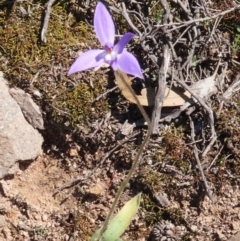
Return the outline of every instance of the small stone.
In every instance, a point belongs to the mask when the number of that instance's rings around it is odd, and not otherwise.
[[[170,205],[170,201],[168,199],[166,194],[164,193],[158,192],[160,193],[158,193],[154,195],[157,200],[162,207],[168,207]]]
[[[41,129],[42,130],[44,129],[44,125],[43,120],[42,113],[38,105],[37,106],[30,95],[24,91],[18,88],[13,88],[9,90],[9,92],[18,104],[20,107],[27,121],[35,128]]]
[[[47,222],[46,224],[46,228],[50,228],[52,226],[51,222]]]
[[[193,225],[189,228],[191,228],[192,232],[196,232],[198,229],[199,228],[195,225]]]
[[[133,124],[128,122],[128,120],[126,120],[123,125],[122,124],[121,131],[120,129],[122,135],[128,135],[133,132],[134,125]]]
[[[70,238],[66,233],[64,239],[66,241],[68,241]]]
[[[41,218],[40,214],[34,214],[33,216],[35,220],[40,220]]]
[[[20,233],[23,237],[28,238],[29,238],[29,235],[27,231],[21,230],[20,229]]]
[[[89,220],[91,224],[95,224],[95,219],[93,218],[89,218]]]
[[[105,187],[104,183],[103,183],[98,179],[96,184],[95,184],[91,186],[90,186],[89,190],[89,194],[97,196],[101,196],[104,195],[105,191]]]
[[[48,217],[46,214],[43,214],[42,216],[42,220],[43,222],[47,221]]]
[[[74,157],[78,156],[78,152],[75,148],[71,148],[71,150],[70,148],[68,152],[70,157]]]

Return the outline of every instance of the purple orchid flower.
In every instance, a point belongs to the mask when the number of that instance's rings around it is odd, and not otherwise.
[[[143,76],[138,62],[136,58],[130,53],[124,49],[130,40],[134,37],[134,33],[127,33],[123,35],[123,36],[116,45],[114,45],[115,33],[115,29],[113,21],[108,11],[102,2],[98,2],[95,12],[94,17],[94,28],[96,35],[103,47],[103,49],[98,49],[90,50],[84,53],[79,57],[75,61],[70,68],[68,75],[91,68],[98,69],[105,63],[110,64],[114,71],[119,69],[126,73],[143,79]]]

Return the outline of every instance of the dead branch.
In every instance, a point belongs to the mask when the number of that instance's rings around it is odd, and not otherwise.
[[[234,94],[240,90],[240,75],[237,75],[235,78],[235,79],[230,86],[222,95],[218,97],[221,102],[220,101],[220,106],[216,115],[218,119],[219,117],[224,104],[234,105],[236,108],[237,110],[238,108],[231,100]]]
[[[161,113],[161,111],[163,103],[165,96],[166,82],[167,74],[170,63],[171,56],[168,41],[168,37],[166,33],[166,29],[164,29],[165,37],[164,35],[163,52],[163,58],[162,65],[159,71],[158,80],[158,89],[155,98],[154,107],[152,115],[152,134],[158,134],[158,125]],[[166,0],[161,0],[160,2],[165,12],[163,20],[164,23],[167,23],[169,21],[171,13],[168,4]]]
[[[189,116],[191,131],[191,139],[194,144],[192,145],[193,147],[193,151],[195,158],[197,162],[198,168],[199,170],[203,181],[206,189],[206,191],[211,201],[213,201],[212,195],[210,190],[205,176],[202,168],[198,153],[198,151],[195,140],[195,131],[194,124],[190,116]]]
[[[157,25],[158,28],[165,27],[169,27],[167,26],[173,27],[171,26],[176,26],[176,27],[171,28],[169,31],[173,31],[183,27],[185,27],[194,23],[204,22],[205,21],[212,20],[225,15],[237,10],[240,9],[240,4],[238,4],[238,5],[221,12],[217,14],[215,14],[211,16],[202,18],[194,19],[188,21],[182,22],[178,22],[174,23],[166,24]],[[180,25],[178,26],[175,25]]]
[[[108,90],[94,99],[92,102],[93,103],[99,100],[104,97],[108,94],[116,90],[117,88],[117,86],[114,87]]]
[[[230,86],[224,93],[220,99],[224,100],[228,100],[231,99],[234,94],[240,90],[240,75],[237,75],[236,79],[233,82]]]
[[[47,42],[46,35],[49,23],[51,11],[52,6],[55,2],[57,0],[49,0],[47,4],[47,7],[45,11],[45,15],[42,28],[41,35],[41,41],[45,43]]]
[[[158,83],[158,89],[155,98],[154,105],[154,109],[152,115],[152,134],[158,134],[158,125],[161,113],[161,111],[163,103],[165,97],[166,81],[167,73],[170,62],[170,52],[169,48],[166,43],[163,48],[163,61],[162,66],[159,72]]]

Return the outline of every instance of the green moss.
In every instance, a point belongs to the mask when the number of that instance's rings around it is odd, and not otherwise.
[[[55,107],[54,115],[55,119],[64,120],[59,117],[59,110],[60,110],[69,114],[64,115],[64,119],[68,119],[71,125],[77,124],[81,121],[89,121],[90,118],[105,114],[108,109],[108,106],[105,100],[101,100],[96,103],[92,104],[92,102],[97,95],[103,92],[103,87],[99,84],[96,88],[92,89],[89,84],[85,83],[80,83],[82,84],[77,85],[74,89],[70,91],[64,86],[59,87],[63,92],[57,96],[52,102]]]
[[[43,9],[41,8],[36,9],[34,6],[30,5],[30,11],[34,12],[34,18],[33,15],[22,17],[18,17],[19,7],[17,3],[7,22],[4,19],[7,11],[0,11],[0,17],[2,25],[0,29],[0,40],[1,46],[4,50],[4,57],[9,59],[6,65],[1,65],[4,72],[13,78],[17,78],[16,74],[22,70],[23,74],[22,78],[27,79],[31,79],[33,72],[34,72],[43,66],[52,64],[55,59],[64,60],[68,63],[69,55],[68,53],[71,47],[79,48],[79,44],[82,40],[86,43],[90,43],[91,39],[89,27],[83,22],[78,23],[73,29],[69,27],[67,16],[67,12],[60,6],[54,6],[47,33],[47,44],[40,44],[39,37],[41,22],[41,18]],[[27,5],[22,4],[22,8],[27,9]]]
[[[150,16],[156,21],[161,22],[163,17],[164,11],[159,2],[155,3],[157,2],[153,1],[150,8],[151,10],[151,14]]]
[[[150,168],[146,167],[145,167],[140,175],[141,179],[141,182],[145,184],[143,185],[146,185],[146,187],[152,187],[150,188],[156,192],[162,190],[163,179],[163,175],[160,173],[156,171],[152,171]]]
[[[162,147],[163,152],[162,155],[167,161],[168,159],[168,164],[176,166],[178,170],[179,169],[185,173],[189,172],[189,162],[193,159],[192,150],[186,145],[185,140],[184,133],[185,131],[183,127],[177,127],[179,128],[172,127],[174,128],[169,129],[165,132],[163,136]]]
[[[103,116],[108,108],[108,102],[103,100],[95,104],[91,104],[94,98],[105,92],[105,87],[107,76],[99,72],[95,74],[77,75],[70,78],[66,76],[67,71],[74,60],[77,56],[76,52],[80,51],[84,52],[87,49],[96,47],[98,43],[90,26],[84,21],[78,21],[73,13],[69,12],[70,3],[67,1],[59,1],[53,6],[47,32],[47,44],[40,43],[40,33],[43,14],[46,1],[37,2],[33,1],[15,3],[9,14],[8,4],[0,9],[0,70],[3,71],[10,84],[27,90],[35,76],[38,72],[38,75],[33,84],[43,95],[43,99],[38,104],[43,103],[48,106],[47,111],[51,113],[56,122],[68,121],[72,125],[89,119],[94,116]],[[94,88],[92,88],[86,83],[93,79],[102,80],[94,82]],[[78,9],[78,14],[84,18],[83,13]],[[76,76],[80,77],[77,81]],[[98,105],[98,108],[92,109]]]
[[[82,215],[78,215],[76,218],[75,227],[75,231],[76,229],[79,233],[79,240],[84,241],[90,240],[92,235],[93,235],[94,231],[94,230],[91,226],[87,217]]]
[[[143,200],[141,206],[145,211],[143,212],[139,211],[139,213],[143,215],[144,214],[142,217],[145,221],[148,227],[149,226],[153,225],[163,220],[168,220],[172,221],[175,225],[181,225],[186,222],[185,221],[184,217],[183,217],[180,209],[172,208],[162,208],[158,205],[155,204],[148,195],[143,195]]]
[[[233,141],[234,139],[239,140],[240,136],[240,130],[238,127],[240,124],[240,118],[238,106],[240,105],[240,97],[239,95],[235,95],[234,98],[231,99],[231,102],[225,104],[227,104],[226,109],[225,107],[221,110],[219,118],[216,121],[216,128],[218,132],[219,133],[224,137],[226,138],[231,137]],[[218,111],[218,109],[215,110]]]

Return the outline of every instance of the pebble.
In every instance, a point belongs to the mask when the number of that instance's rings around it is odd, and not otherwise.
[[[64,240],[68,241],[70,239],[69,235],[65,234],[64,237],[65,235]]]
[[[42,220],[43,222],[47,221],[48,217],[46,214],[43,214],[42,216]]]
[[[95,224],[95,219],[93,218],[89,218],[90,223]]]
[[[195,225],[193,225],[190,227],[193,232],[196,232],[198,229],[199,228]]]
[[[39,214],[34,214],[33,216],[35,220],[40,220],[41,219],[41,215]]]
[[[47,222],[46,224],[46,228],[50,228],[52,225],[52,223],[51,222]]]
[[[29,238],[29,235],[27,231],[20,230],[20,233],[23,237],[28,238]]]

